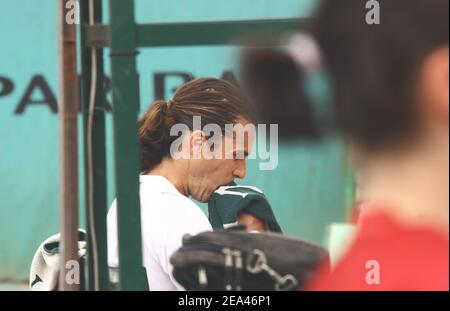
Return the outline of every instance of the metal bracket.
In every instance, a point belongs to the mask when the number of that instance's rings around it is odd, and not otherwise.
[[[266,19],[268,20],[224,21],[192,22],[164,23],[149,23],[136,25],[137,39],[137,47],[144,47],[192,46],[226,45],[235,43],[237,39],[242,39],[244,35],[252,35],[257,34],[262,35],[266,38],[285,32],[299,29],[306,19]],[[86,46],[91,47],[108,47],[110,44],[110,29],[109,25],[103,24],[97,24],[93,25],[84,25],[86,41]]]
[[[98,48],[107,47],[109,46],[110,31],[109,26],[105,24],[99,24],[89,25],[85,24],[83,28],[85,33],[86,43],[86,47],[94,47]]]

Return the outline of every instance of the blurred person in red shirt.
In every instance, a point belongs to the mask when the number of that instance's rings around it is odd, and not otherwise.
[[[356,0],[337,1],[329,0],[322,3],[313,25],[313,33],[321,49],[333,85],[337,122],[353,148],[359,153],[358,173],[364,176],[365,211],[360,215],[358,232],[351,246],[330,274],[325,272],[310,282],[309,290],[449,290],[449,284],[449,58],[449,0],[410,0],[378,1],[380,18],[378,25],[366,22],[366,1]]]

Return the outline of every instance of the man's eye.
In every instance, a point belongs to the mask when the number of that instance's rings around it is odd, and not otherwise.
[[[236,152],[235,154],[234,152],[234,158],[236,159],[240,159],[238,160],[242,159],[245,159],[246,156],[245,153],[241,152]]]

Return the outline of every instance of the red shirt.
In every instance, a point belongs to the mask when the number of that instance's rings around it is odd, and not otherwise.
[[[360,230],[348,251],[340,260],[331,274],[326,273],[323,269],[319,270],[319,276],[310,283],[309,290],[444,290],[449,291],[449,243],[448,236],[428,228],[418,228],[402,226],[393,220],[389,215],[381,213],[367,214],[361,221]]]

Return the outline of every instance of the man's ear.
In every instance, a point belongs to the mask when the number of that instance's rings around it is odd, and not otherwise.
[[[202,148],[206,140],[206,137],[202,130],[196,130],[191,133],[189,142],[190,144],[190,148],[192,155],[194,159],[198,159],[201,158]]]
[[[434,120],[432,121],[438,121],[440,120],[448,123],[449,119],[449,46],[447,45],[434,50],[426,59],[423,64],[421,72],[420,82],[422,93],[421,104],[425,106],[419,109]]]

